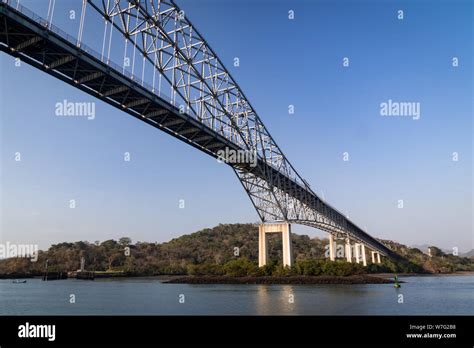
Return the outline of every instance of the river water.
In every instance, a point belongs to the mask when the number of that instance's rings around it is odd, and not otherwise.
[[[392,284],[352,285],[208,285],[166,284],[156,278],[102,279],[93,281],[67,280],[43,282],[39,279],[28,279],[26,284],[15,284],[10,280],[0,280],[0,315],[92,315],[96,314],[105,315],[261,315],[456,315],[474,315],[474,275],[452,275],[450,276],[430,276],[400,277],[405,282],[400,289],[395,289]]]

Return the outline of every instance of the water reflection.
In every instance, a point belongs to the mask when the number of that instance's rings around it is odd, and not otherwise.
[[[256,301],[256,314],[261,315],[283,315],[298,314],[295,310],[297,306],[297,295],[293,285],[259,285],[257,290]]]
[[[272,314],[273,310],[270,308],[272,304],[271,297],[269,293],[270,291],[269,286],[265,285],[260,285],[257,290],[256,301],[256,310],[258,315],[263,315]]]

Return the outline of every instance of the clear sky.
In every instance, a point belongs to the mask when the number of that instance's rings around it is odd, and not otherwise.
[[[179,4],[231,72],[286,155],[315,191],[374,236],[410,244],[434,244],[446,248],[458,247],[462,251],[473,249],[473,55],[473,5],[471,1],[256,1],[180,0]],[[19,243],[38,243],[42,249],[56,242],[84,240],[94,241],[129,236],[135,241],[163,241],[221,223],[258,222],[257,214],[231,169],[193,148],[97,100],[95,119],[55,117],[55,104],[61,101],[94,102],[92,97],[23,63],[17,68],[13,58],[2,53],[0,57],[2,182],[1,240]],[[389,100],[420,103],[420,119],[380,116],[380,104]],[[68,18],[71,8],[79,11],[82,1],[70,1],[56,4],[53,23],[76,36],[79,21]],[[103,23],[87,27],[91,46],[101,44]],[[46,17],[47,1],[31,0],[22,2]],[[315,230],[294,226],[294,232],[322,235]],[[124,152],[131,152],[131,162],[123,162]],[[69,199],[76,199],[76,209],[69,209]],[[233,67],[234,57],[240,58],[240,67]],[[295,114],[288,114],[289,104],[295,105]],[[397,19],[399,9],[404,10],[404,20]],[[349,67],[343,67],[343,57],[349,57]],[[15,161],[15,152],[21,152],[21,162]],[[288,10],[294,10],[294,20],[288,18]],[[458,58],[459,66],[453,67],[453,56]],[[343,152],[349,153],[349,161],[343,161]],[[458,153],[458,161],[453,161],[453,151]],[[184,200],[184,209],[179,207],[180,200]]]

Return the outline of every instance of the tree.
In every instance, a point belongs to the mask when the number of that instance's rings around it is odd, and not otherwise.
[[[246,258],[243,257],[241,258],[230,261],[223,266],[226,275],[231,276],[237,277],[244,276],[249,276],[258,274],[258,269],[257,265],[250,261]]]
[[[127,246],[131,244],[132,243],[132,239],[128,237],[123,237],[119,239],[119,244],[122,246]]]

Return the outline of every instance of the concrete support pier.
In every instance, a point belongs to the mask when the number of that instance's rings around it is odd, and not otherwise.
[[[348,238],[346,238],[346,243],[345,248],[346,258],[347,262],[352,262],[352,248],[350,243],[350,239]]]
[[[335,261],[335,245],[334,238],[332,234],[329,234],[329,251],[330,259],[331,261]]]
[[[356,243],[354,244],[355,252],[355,257],[356,263],[360,263],[360,243]]]
[[[262,267],[266,265],[268,260],[268,247],[266,235],[268,233],[282,233],[283,255],[283,265],[291,267],[293,263],[292,253],[291,232],[291,225],[288,223],[274,223],[272,224],[263,224],[259,225],[259,267]]]
[[[363,244],[361,244],[362,261],[363,265],[363,266],[367,266],[366,253],[365,249],[365,245]]]
[[[266,265],[268,257],[268,248],[266,234],[264,227],[265,225],[261,224],[259,227],[259,254],[258,252],[259,260],[259,267]]]

